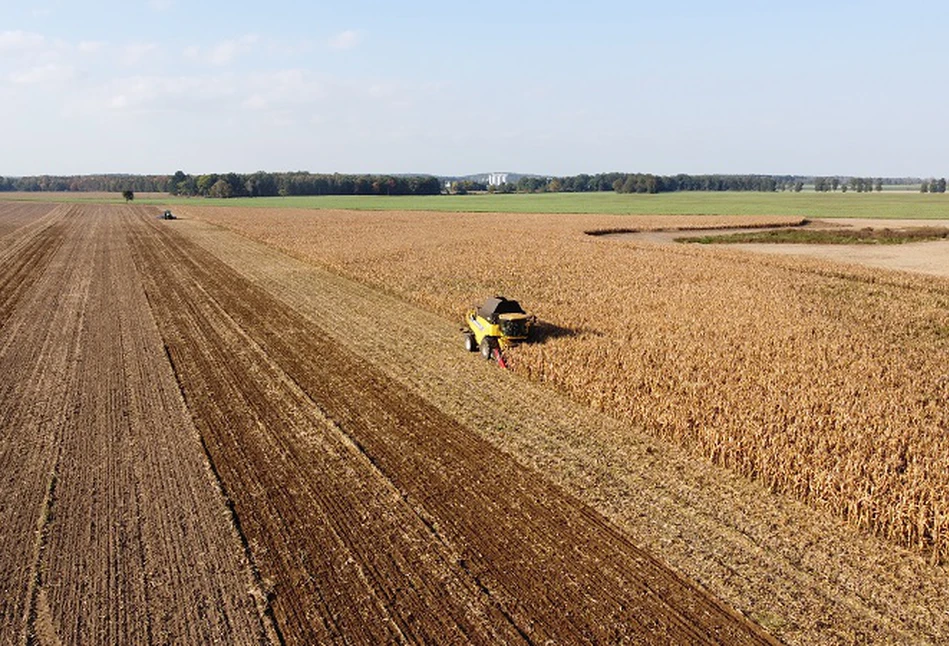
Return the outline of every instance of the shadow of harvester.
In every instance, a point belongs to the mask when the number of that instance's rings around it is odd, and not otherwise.
[[[530,343],[543,344],[551,340],[564,337],[570,337],[577,336],[584,333],[589,333],[593,332],[592,330],[574,329],[557,325],[547,321],[538,320],[534,325],[531,336]]]

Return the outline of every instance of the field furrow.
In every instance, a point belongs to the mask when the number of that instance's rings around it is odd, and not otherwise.
[[[20,245],[15,254],[6,255],[0,262],[0,331],[15,308],[19,299],[28,292],[34,283],[41,278],[44,272],[63,240],[62,223],[56,223],[40,230],[36,234],[25,239],[24,244]]]
[[[58,205],[49,203],[7,202],[0,200],[0,258],[4,257],[10,247],[15,247],[17,243],[28,237],[27,232],[33,229],[42,228],[52,221],[58,220],[60,212],[72,208],[67,205]]]
[[[39,563],[54,510],[59,454],[58,438],[64,421],[71,415],[78,386],[75,369],[80,352],[81,327],[87,305],[92,266],[83,260],[86,232],[74,222],[66,222],[68,242],[57,251],[48,268],[19,299],[5,298],[6,303],[18,300],[17,308],[8,315],[0,342],[0,452],[0,555],[0,643],[24,643],[33,632]]]
[[[255,598],[254,581],[235,530],[228,523],[224,501],[207,468],[199,440],[182,401],[123,236],[122,210],[85,208],[61,211],[56,238],[59,244],[34,283],[14,300],[7,296],[15,286],[8,282],[0,295],[11,307],[0,344],[0,470],[4,475],[0,497],[0,587],[0,643],[102,644],[123,643],[205,643],[222,640],[228,643],[257,644],[273,641]]]
[[[354,464],[371,465],[390,485],[396,514],[415,515],[427,530],[432,559],[446,548],[452,556],[450,575],[460,579],[440,602],[465,607],[480,605],[498,609],[530,641],[559,637],[579,641],[608,641],[625,637],[645,642],[692,641],[736,643],[768,642],[761,633],[639,549],[599,515],[528,470],[480,437],[339,345],[313,323],[159,224],[135,241],[142,249],[141,267],[153,267],[149,295],[163,329],[189,403],[207,437],[211,455],[232,497],[262,572],[273,571],[281,581],[293,568],[284,551],[259,543],[289,532],[289,520],[307,514],[306,489],[320,490],[318,470],[285,469],[283,475],[295,474],[300,483],[285,483],[282,490],[265,489],[270,504],[280,508],[261,513],[263,498],[245,504],[240,496],[276,469],[282,458],[276,450],[234,459],[233,450],[248,451],[249,440],[271,437],[279,446],[300,446],[300,442],[288,442],[295,408],[283,413],[288,391],[297,389],[359,449]],[[444,616],[444,611],[407,615],[411,608],[399,606],[393,564],[381,563],[358,542],[352,542],[351,553],[367,580],[365,611],[388,613],[404,636],[414,641],[425,637],[425,623]],[[300,601],[279,588],[273,604],[285,634],[305,637],[307,626],[292,623],[299,612],[288,608]],[[295,544],[297,554],[325,561],[336,536],[321,533]],[[265,359],[286,382],[241,378]],[[325,580],[317,579],[304,604],[326,603]],[[243,436],[229,439],[219,426],[242,429]],[[251,403],[265,388],[269,406]],[[406,633],[410,616],[419,622],[418,633]],[[351,609],[330,606],[332,618]],[[242,366],[242,354],[262,354]],[[190,309],[190,322],[175,318]],[[397,534],[384,535],[387,541],[400,540]],[[221,383],[238,390],[221,392]],[[448,617],[467,616],[455,609]]]

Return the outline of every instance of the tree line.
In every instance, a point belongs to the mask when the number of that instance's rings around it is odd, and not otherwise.
[[[481,190],[499,193],[583,192],[655,193],[686,191],[757,191],[802,190],[805,179],[792,176],[750,175],[693,175],[681,174],[666,176],[643,173],[628,173],[613,172],[592,175],[588,174],[559,177],[523,176],[514,182],[493,186],[474,180],[455,181],[451,183],[451,191],[460,194]]]
[[[305,195],[437,195],[442,192],[442,183],[437,177],[426,175],[390,175],[314,174],[306,172],[275,173],[260,171],[250,174],[237,173],[190,175],[178,170],[168,181],[167,191],[174,195],[202,196],[223,198]]]
[[[854,177],[842,179],[838,177],[817,177],[814,182],[815,191],[822,192],[836,192],[838,189],[844,192],[851,190],[858,193],[875,191],[880,192],[883,190],[883,178],[874,179],[870,178]]]
[[[804,182],[791,176],[751,175],[694,175],[680,174],[673,176],[662,176],[650,174],[630,174],[614,180],[612,187],[617,193],[655,193],[689,191],[747,191],[770,192],[781,190],[801,190]]]
[[[303,171],[208,174],[192,175],[179,170],[172,175],[101,174],[76,176],[58,176],[0,177],[0,191],[32,191],[164,192],[175,195],[223,198],[232,197],[337,195],[438,195],[446,190],[458,194],[484,191],[500,193],[579,192],[606,192],[651,194],[684,191],[753,191],[764,192],[787,191],[801,192],[809,184],[818,192],[850,191],[859,192],[882,191],[883,185],[920,185],[921,192],[946,193],[946,179],[833,177],[819,177],[784,175],[731,175],[719,174],[691,175],[687,174],[667,175],[616,172],[557,177],[531,175],[518,177],[517,181],[494,186],[480,180],[466,179],[451,181],[448,190],[444,178],[428,175],[318,174]]]
[[[126,190],[141,192],[166,192],[168,185],[169,175],[99,174],[97,175],[65,176],[52,176],[48,175],[16,177],[0,177],[0,191],[9,192],[13,191],[24,192],[120,192]]]
[[[435,176],[423,175],[315,174],[307,172],[276,173],[260,171],[249,174],[236,173],[191,175],[179,170],[173,175],[133,175],[119,174],[72,176],[56,176],[0,177],[0,191],[43,192],[47,191],[66,192],[165,192],[173,195],[219,197],[241,197],[307,195],[436,195],[442,192],[442,182]]]
[[[806,185],[813,185],[815,191],[819,192],[851,190],[857,192],[882,191],[884,183],[894,185],[914,184],[920,182],[918,178],[813,177],[787,175],[730,175],[718,174],[696,175],[681,174],[665,176],[646,173],[604,173],[595,175],[582,175],[563,177],[522,177],[516,183],[484,187],[490,192],[589,192],[608,191],[647,194],[687,191],[719,192],[724,191],[744,191],[767,192],[786,191],[801,192]],[[473,182],[465,182],[461,185],[466,191],[477,190],[478,186]],[[931,179],[928,185],[924,181],[924,186],[934,186]]]
[[[931,179],[925,180],[921,183],[920,190],[921,193],[945,193],[947,188],[947,181],[944,177],[939,179]]]

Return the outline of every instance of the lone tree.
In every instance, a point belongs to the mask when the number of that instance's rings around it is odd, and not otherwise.
[[[122,193],[122,197],[125,199],[126,203],[131,202],[134,198],[134,194],[132,190],[124,190]]]

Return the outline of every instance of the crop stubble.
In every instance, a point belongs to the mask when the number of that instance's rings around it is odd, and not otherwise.
[[[261,573],[273,582],[273,612],[287,640],[530,641],[552,638],[599,641],[631,638],[641,642],[691,641],[736,643],[769,641],[761,632],[655,561],[596,513],[521,466],[480,437],[332,340],[311,321],[161,225],[143,219],[131,230],[140,268],[147,268],[149,298],[165,332],[170,355],[213,462],[226,487]]]

